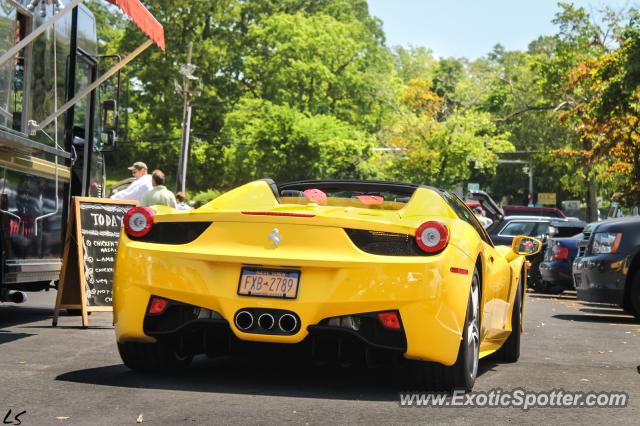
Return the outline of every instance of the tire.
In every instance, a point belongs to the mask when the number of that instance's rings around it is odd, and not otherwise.
[[[539,263],[541,262],[536,263],[532,261],[531,266],[528,272],[527,283],[528,287],[533,289],[536,291],[544,293],[544,282],[541,273],[539,269]]]
[[[563,293],[565,289],[561,284],[559,285],[555,285],[550,282],[546,281],[542,281],[541,285],[537,288],[537,291],[543,294],[551,294],[558,295]]]
[[[153,343],[146,343],[134,342],[118,343],[118,350],[124,364],[129,368],[136,371],[175,371],[183,369],[189,366],[193,358],[193,354],[180,354],[178,350],[178,344],[173,342],[159,342]]]
[[[418,385],[429,390],[442,391],[450,391],[460,389],[467,392],[471,391],[474,385],[478,370],[480,339],[480,321],[481,285],[479,273],[476,268],[473,275],[462,338],[459,348],[457,360],[454,365],[449,367],[435,362],[412,361],[414,368],[408,372],[414,376],[410,379],[415,384],[415,379],[419,380]]]
[[[636,318],[640,320],[640,270],[636,271],[632,279],[628,294],[628,305],[631,309],[632,313]]]
[[[513,330],[501,348],[495,353],[495,359],[501,362],[512,363],[518,361],[520,354],[521,333],[522,317],[523,312],[522,307],[522,284],[518,282],[518,287],[514,303],[511,322]]]

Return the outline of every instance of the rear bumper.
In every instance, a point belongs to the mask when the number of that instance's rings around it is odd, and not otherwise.
[[[573,288],[572,268],[571,263],[564,261],[544,261],[539,265],[540,272],[543,280],[553,284],[562,285],[568,288]]]
[[[203,353],[211,357],[223,355],[244,355],[258,359],[264,363],[265,359],[276,357],[280,359],[288,354],[296,354],[298,359],[311,359],[316,363],[337,363],[341,365],[361,364],[370,367],[381,365],[396,364],[406,350],[406,339],[403,330],[386,330],[373,318],[364,317],[357,329],[342,327],[338,324],[329,325],[326,321],[321,325],[308,325],[308,334],[300,343],[286,344],[247,341],[240,339],[232,332],[230,323],[216,313],[202,308],[169,300],[169,307],[163,314],[149,315],[145,316],[144,329],[146,334],[160,341],[179,343],[181,347],[194,354]]]
[[[628,272],[628,260],[626,256],[622,256],[618,254],[603,254],[576,258],[573,264],[573,276],[578,299],[586,301],[615,304],[622,307],[624,303],[624,298],[627,270]]]
[[[337,261],[236,257],[227,254],[222,258],[216,255],[187,253],[179,246],[170,251],[163,245],[132,242],[123,234],[120,241],[114,277],[114,322],[118,342],[135,341],[155,341],[154,337],[145,333],[143,327],[147,307],[151,296],[158,296],[217,312],[228,325],[228,330],[236,340],[248,342],[300,344],[311,334],[327,334],[319,323],[328,318],[370,312],[397,310],[401,316],[406,340],[405,357],[439,362],[451,366],[457,358],[467,305],[471,276],[450,273],[448,266],[454,264],[473,272],[474,262],[452,244],[440,255],[408,259],[389,256],[359,255],[358,259],[344,259]],[[272,268],[283,267],[301,269],[299,296],[293,300],[238,296],[237,291],[241,266],[248,265]],[[233,320],[236,313],[246,308],[287,310],[295,313],[300,319],[300,330],[292,335],[274,335],[246,333],[238,329]]]

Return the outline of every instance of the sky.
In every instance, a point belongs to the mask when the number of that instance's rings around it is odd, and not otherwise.
[[[388,46],[420,46],[430,48],[437,57],[463,57],[474,59],[487,55],[498,42],[510,50],[526,50],[529,43],[542,35],[551,35],[556,33],[556,28],[551,22],[558,9],[557,0],[368,0],[371,15],[376,16],[382,19]],[[605,5],[618,9],[631,6],[639,7],[640,0],[574,0],[573,3],[595,13]]]

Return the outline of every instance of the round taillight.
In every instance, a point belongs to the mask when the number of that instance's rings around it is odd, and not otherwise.
[[[142,207],[138,206],[131,209],[127,212],[123,220],[125,231],[130,237],[138,238],[143,237],[149,233],[153,226],[153,219],[155,212],[151,209],[147,207]]]
[[[416,231],[415,238],[416,236],[416,241],[421,250],[430,254],[437,253],[445,249],[449,241],[449,233],[447,227],[443,223],[435,221],[428,221],[419,226]]]

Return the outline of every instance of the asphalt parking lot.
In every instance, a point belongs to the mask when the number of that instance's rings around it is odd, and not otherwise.
[[[528,295],[521,359],[517,364],[497,364],[489,360],[482,360],[474,392],[498,388],[508,390],[521,387],[529,391],[606,391],[627,392],[630,401],[625,408],[534,408],[525,411],[520,408],[423,407],[400,408],[398,392],[404,390],[393,377],[375,370],[302,367],[291,369],[283,364],[265,368],[227,359],[198,358],[187,372],[155,375],[133,373],[121,364],[116,348],[110,313],[96,313],[90,316],[90,329],[81,329],[79,317],[62,317],[57,328],[50,327],[55,292],[31,295],[30,301],[22,305],[0,304],[0,410],[6,424],[66,425],[161,424],[199,424],[292,423],[306,425],[333,423],[425,423],[486,424],[505,423],[532,424],[544,421],[558,423],[637,423],[640,407],[640,323],[620,311],[604,305],[577,302],[571,293],[559,296]]]

